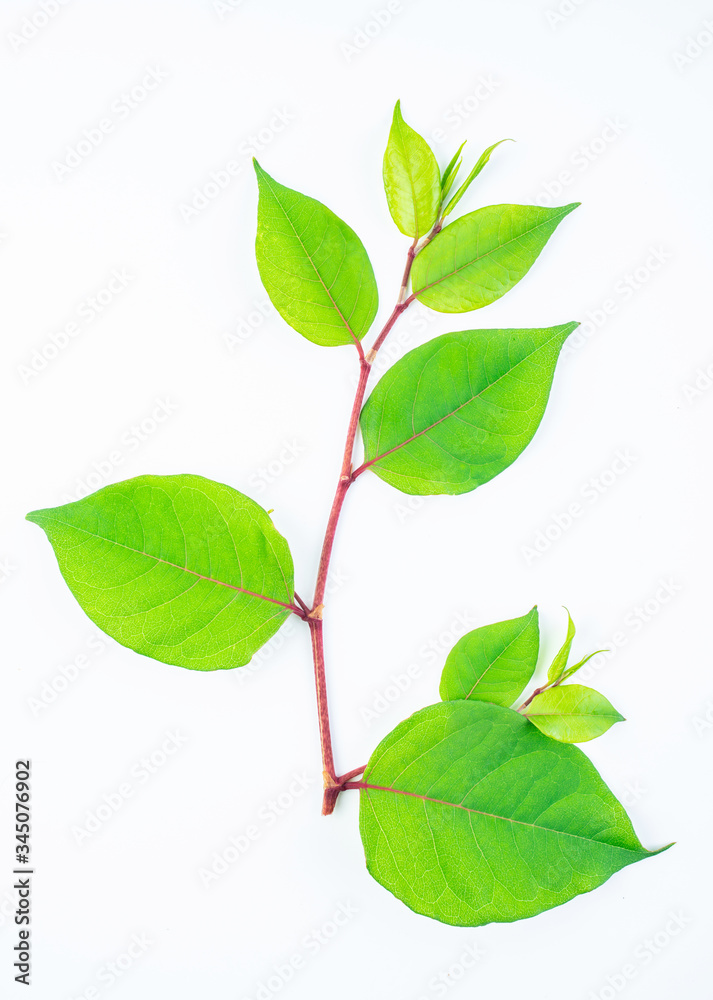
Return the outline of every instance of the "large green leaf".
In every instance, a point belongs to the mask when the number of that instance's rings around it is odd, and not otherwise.
[[[531,440],[539,424],[547,402],[558,354],[567,336],[579,324],[573,323],[545,329],[507,330],[473,330],[444,334],[407,353],[381,378],[361,413],[361,427],[365,445],[365,467],[387,482],[408,494],[462,494],[486,482],[510,465]]]
[[[404,121],[398,100],[394,109],[393,119],[383,162],[383,179],[389,210],[394,221],[401,232],[412,237],[420,237],[428,233],[436,221],[441,199],[441,183],[439,167],[434,155],[427,142]]]
[[[623,867],[652,855],[641,845],[624,810],[580,749],[550,740],[513,710],[483,702],[460,700],[427,707],[399,725],[376,749],[365,771],[360,808],[360,827],[368,869],[374,878],[415,911],[450,924],[470,926],[529,917],[597,887]]]
[[[91,620],[120,643],[163,662],[203,671],[242,666],[278,629],[290,613],[293,596],[293,564],[286,540],[276,531],[267,513],[256,503],[235,490],[197,475],[143,476],[109,486],[84,499],[63,506],[36,511],[26,516],[46,530],[69,588]]]
[[[356,342],[364,337],[375,317],[378,304],[377,287],[371,263],[360,239],[351,228],[320,202],[276,182],[255,162],[259,191],[256,257],[261,279],[274,306],[286,322],[312,342],[324,346],[337,346]]]
[[[529,613],[521,617],[478,628],[461,637],[448,655],[443,671],[439,691],[442,700],[475,699],[509,707],[522,692],[534,672],[538,658],[539,640],[538,612],[535,606]]]
[[[588,741],[601,735],[617,722],[624,720],[605,697],[594,689],[576,684],[551,687],[535,696],[523,713],[544,734],[565,743],[576,743]]]
[[[458,219],[446,227],[416,256],[411,274],[413,290],[420,302],[435,310],[448,313],[466,312],[485,306],[502,296],[526,274],[561,220],[580,204],[573,203],[564,207],[552,208],[516,205],[499,205],[482,208]]]

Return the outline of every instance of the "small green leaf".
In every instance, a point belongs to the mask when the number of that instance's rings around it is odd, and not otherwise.
[[[481,308],[501,297],[527,273],[557,226],[579,203],[557,208],[514,205],[499,205],[482,208],[458,219],[446,227],[416,256],[411,274],[414,293],[422,303],[439,312],[458,313]]]
[[[560,675],[559,682],[561,682],[569,678],[588,662],[592,658],[600,653],[607,652],[607,650],[603,649],[601,650],[597,650],[587,655],[577,663],[569,667]]]
[[[442,700],[476,699],[508,707],[517,699],[535,671],[539,646],[538,612],[535,606],[529,613],[521,617],[478,628],[461,637],[448,655],[442,675],[439,694]]]
[[[550,683],[555,681],[560,678],[566,667],[576,630],[568,610],[566,609],[568,616],[568,622],[567,633],[565,641],[553,660],[548,670],[547,678]]]
[[[255,162],[259,191],[256,257],[261,279],[274,306],[286,322],[309,340],[322,346],[337,346],[356,342],[364,337],[373,322],[378,306],[378,292],[372,266],[363,244],[354,231],[328,208],[314,199],[277,183]]]
[[[503,139],[493,144],[484,151],[468,176],[446,207],[443,213],[444,218],[449,215],[466,192],[471,183],[479,174],[488,162],[492,153],[496,147],[506,141],[513,141],[508,139]]]
[[[552,738],[565,743],[575,743],[588,741],[601,735],[617,722],[624,720],[605,697],[594,689],[574,684],[549,688],[537,695],[522,713],[543,733]]]
[[[457,176],[462,162],[461,153],[465,145],[467,140],[464,140],[444,171],[441,181],[441,203],[445,200]]]
[[[436,221],[441,199],[440,173],[436,159],[427,142],[403,120],[399,100],[394,107],[393,119],[383,163],[383,179],[389,210],[394,221],[401,232],[412,237],[420,237],[428,233]]]
[[[285,539],[277,532],[264,509],[234,489],[194,475],[143,476],[109,486],[84,499],[54,508],[35,511],[26,516],[44,529],[54,549],[63,577],[85,613],[103,630],[124,646],[163,662],[199,670],[225,669],[243,665],[279,628],[290,613],[294,595],[292,559]]]
[[[515,711],[483,702],[460,700],[433,705],[411,716],[384,739],[369,760],[360,794],[360,829],[368,869],[372,876],[414,911],[453,925],[470,926],[529,917],[598,887],[621,868],[656,854],[643,848],[625,812],[585,755],[577,748],[548,739]]]
[[[382,376],[361,413],[361,426],[365,448],[365,465],[387,482],[408,494],[464,494],[493,478],[513,462],[531,440],[544,413],[561,344],[578,324],[571,323],[551,328],[518,330],[473,330],[444,334],[407,353]]]

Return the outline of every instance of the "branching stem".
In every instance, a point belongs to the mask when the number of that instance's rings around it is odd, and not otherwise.
[[[373,363],[379,350],[399,317],[415,297],[407,295],[411,269],[415,256],[438,231],[435,227],[419,248],[416,238],[409,249],[399,294],[393,310],[370,350],[365,354],[361,345],[357,343],[360,373],[349,422],[340,475],[327,524],[321,553],[312,607],[306,616],[311,635],[324,781],[323,815],[332,813],[339,794],[345,787],[355,787],[350,779],[362,773],[364,768],[356,769],[340,777],[336,776],[330,726],[326,679],[322,615],[330,563],[335,536],[346,494],[354,481],[353,468],[353,454],[359,420]],[[294,597],[301,604],[300,598]]]

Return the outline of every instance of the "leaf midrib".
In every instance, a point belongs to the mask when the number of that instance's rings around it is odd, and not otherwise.
[[[523,231],[516,236],[499,244],[495,247],[465,263],[454,268],[446,274],[432,282],[413,291],[417,298],[422,292],[426,291],[434,287],[440,283],[458,274],[463,270],[476,264],[506,246],[546,225],[555,218],[560,219],[567,213],[562,212],[557,216],[551,216],[546,220],[530,228]],[[430,245],[432,246],[436,245],[435,239]],[[461,222],[461,219],[455,221]],[[424,251],[428,248],[424,247]]]
[[[521,713],[527,718],[549,718],[562,719],[566,718],[581,719],[611,719],[622,720],[621,714],[615,711],[612,713],[574,712],[528,712]]]
[[[469,700],[473,692],[483,680],[489,671],[495,667],[495,666],[507,652],[513,644],[517,642],[528,627],[530,623],[530,615],[527,615],[528,619],[516,636],[512,638],[496,657],[495,659],[488,664],[482,674],[476,680],[467,694],[465,700]]]
[[[525,826],[558,836],[569,837],[633,854],[649,853],[642,849],[628,848],[602,841],[598,841],[581,835],[546,827],[541,825],[491,813],[417,793],[391,787],[372,784],[367,782],[359,782],[359,790],[375,790],[399,794],[419,799],[419,800],[462,810],[469,814],[473,814],[506,822]]]
[[[414,176],[411,167],[411,163],[406,146],[402,125],[406,125],[402,118],[397,124],[397,131],[400,150],[411,190],[415,230],[415,238],[420,238],[421,234],[421,220],[420,207],[418,201]]]
[[[495,379],[463,403],[428,426],[417,432],[407,439],[384,452],[363,463],[362,470],[367,468],[411,443],[457,413],[476,399],[481,398],[483,394],[517,369],[520,365],[529,360],[541,350],[558,338],[562,334],[556,334],[540,345],[533,351]]]
[[[276,203],[291,227],[306,257],[318,278],[320,283],[347,331],[353,339],[355,344],[359,344],[359,340],[336,302],[306,247],[301,237],[297,231],[287,211],[282,204],[277,194],[271,185],[269,176],[264,174],[266,181]]]
[[[93,538],[104,541],[155,561],[180,570],[207,582],[279,605],[291,611],[294,609],[287,603],[263,594],[257,593],[235,585],[203,575],[188,567],[177,564],[152,554],[96,533],[77,525],[71,525],[61,519],[49,517],[46,520],[51,520],[65,527],[70,527],[74,530],[83,532]]]

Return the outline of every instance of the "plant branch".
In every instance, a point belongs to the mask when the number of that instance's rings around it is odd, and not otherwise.
[[[356,768],[343,775],[338,777],[338,780],[340,787],[344,787],[346,783],[350,782],[352,778],[362,775],[366,768],[366,765]]]
[[[294,591],[294,597],[296,602],[306,615],[309,615],[310,609],[306,602]]]
[[[531,695],[518,707],[517,711],[521,712],[533,701],[535,697],[551,687],[557,686],[557,682],[550,682],[535,689]]]
[[[363,768],[338,778],[335,772],[329,717],[325,665],[322,614],[332,550],[341,512],[348,490],[354,479],[352,472],[353,454],[359,419],[373,362],[379,350],[396,321],[412,299],[406,298],[412,264],[418,250],[416,238],[409,249],[397,303],[371,348],[365,356],[359,341],[360,375],[350,416],[340,475],[327,524],[319,564],[312,609],[306,614],[311,633],[323,768],[324,790],[322,813],[326,816],[333,811],[336,800],[347,779],[361,773]]]

